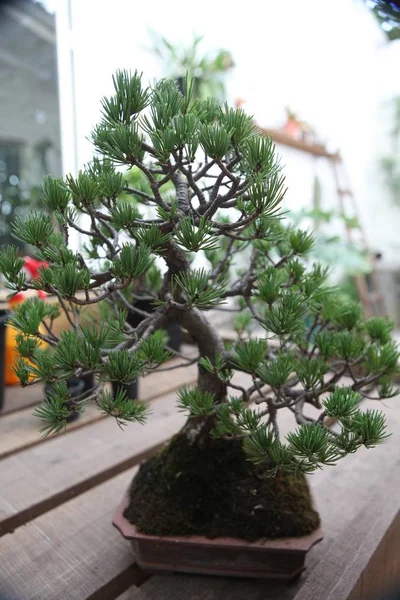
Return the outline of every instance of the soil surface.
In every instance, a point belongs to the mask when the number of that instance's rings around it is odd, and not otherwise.
[[[125,517],[143,533],[157,535],[203,535],[210,538],[225,536],[240,538],[252,541],[262,538],[297,537],[309,534],[320,525],[319,514],[313,508],[309,488],[305,478],[284,473],[269,478],[247,460],[240,441],[212,440],[206,447],[200,448],[189,444],[185,436],[177,434],[163,450],[141,466],[131,485],[130,492],[130,503],[125,512]]]

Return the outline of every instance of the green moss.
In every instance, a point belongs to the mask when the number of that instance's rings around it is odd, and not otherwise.
[[[240,442],[234,441],[211,440],[205,449],[190,445],[184,436],[178,435],[158,454],[142,465],[130,488],[130,503],[125,512],[125,517],[143,533],[162,535],[186,535],[195,534],[210,537],[228,536],[254,540],[261,538],[297,537],[311,533],[319,524],[319,516],[313,509],[309,489],[304,476],[297,477],[281,473],[273,478],[263,477],[261,472],[247,461]]]

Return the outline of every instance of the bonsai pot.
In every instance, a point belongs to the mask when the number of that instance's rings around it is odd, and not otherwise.
[[[66,381],[69,392],[71,398],[76,398],[80,396],[84,393],[85,389],[85,380],[75,377],[71,377]],[[54,387],[50,384],[45,384],[45,396],[47,397],[55,392]],[[67,417],[66,421],[71,422],[77,420],[79,416],[79,412],[74,411]],[[67,401],[66,404],[69,409],[73,403],[71,401]]]
[[[252,542],[235,538],[223,537],[211,539],[201,536],[159,536],[140,533],[124,516],[124,512],[130,501],[127,493],[116,511],[112,524],[118,529],[125,539],[130,540],[137,565],[144,571],[153,573],[170,572],[180,572],[274,580],[289,582],[298,577],[305,568],[305,558],[308,551],[323,538],[320,527],[308,535],[297,538],[283,538],[271,540],[265,538]]]

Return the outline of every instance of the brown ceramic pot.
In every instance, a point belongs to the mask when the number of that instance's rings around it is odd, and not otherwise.
[[[128,494],[118,506],[112,523],[126,539],[130,540],[137,565],[143,570],[153,573],[168,572],[180,572],[286,581],[288,582],[298,577],[305,568],[304,564],[306,555],[312,546],[322,540],[322,533],[320,527],[309,535],[300,538],[262,539],[254,542],[228,537],[211,539],[201,536],[159,536],[142,534],[125,518],[123,513],[129,502]]]

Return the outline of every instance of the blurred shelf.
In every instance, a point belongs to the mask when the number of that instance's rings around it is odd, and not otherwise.
[[[317,157],[323,157],[335,161],[340,160],[340,156],[338,152],[334,153],[328,152],[324,146],[317,144],[313,144],[302,140],[298,140],[290,136],[282,130],[270,128],[261,128],[260,126],[259,131],[265,135],[271,136],[276,143],[297,149],[298,150],[305,152]]]

